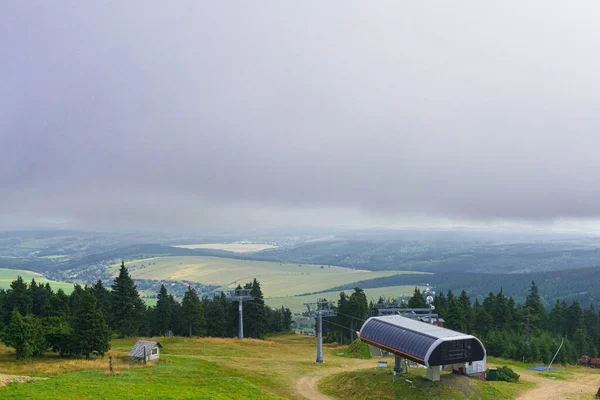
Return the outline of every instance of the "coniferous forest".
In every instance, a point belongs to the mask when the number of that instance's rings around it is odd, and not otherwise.
[[[39,286],[34,279],[28,284],[20,277],[12,282],[9,290],[0,290],[0,339],[6,345],[15,349],[16,359],[40,355],[50,351],[66,356],[84,357],[89,359],[91,355],[102,355],[110,349],[110,339],[115,335],[122,337],[175,335],[190,336],[233,337],[237,335],[238,305],[236,301],[230,301],[224,293],[208,298],[200,298],[190,285],[180,303],[162,285],[155,307],[147,307],[142,301],[137,289],[123,262],[119,272],[110,288],[105,287],[101,280],[91,286],[74,285],[74,291],[69,295],[60,289],[54,293],[49,284]],[[260,283],[255,279],[243,287],[249,289],[254,299],[244,302],[244,337],[263,338],[266,334],[291,331],[292,315],[289,309],[283,308],[274,310],[264,304]]]

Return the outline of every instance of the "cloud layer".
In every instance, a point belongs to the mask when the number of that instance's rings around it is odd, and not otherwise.
[[[387,2],[262,2],[242,3],[134,1],[122,2],[66,2],[60,7],[48,2],[7,1],[0,4],[0,88],[0,227],[3,223],[60,221],[87,226],[191,227],[256,224],[296,224],[391,223],[422,218],[482,221],[512,219],[546,221],[561,218],[597,218],[600,214],[600,53],[596,50],[600,29],[600,5],[542,1],[496,4],[461,2],[431,4]]]

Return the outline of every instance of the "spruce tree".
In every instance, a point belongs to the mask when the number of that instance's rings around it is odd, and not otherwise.
[[[143,318],[145,318],[145,307],[138,293],[136,286],[130,276],[123,262],[122,262],[118,276],[116,277],[112,286],[111,299],[111,322],[115,330],[123,337],[136,335],[143,323]]]
[[[73,348],[75,353],[85,355],[86,359],[89,359],[92,353],[102,355],[110,349],[110,332],[101,311],[96,307],[96,299],[93,294],[93,291],[87,287],[79,297],[79,303],[76,311],[73,316],[72,323],[73,334],[72,339]]]
[[[184,295],[181,306],[182,322],[185,329],[184,331],[191,337],[194,335],[200,336],[204,334],[204,324],[205,326],[204,309],[200,300],[194,289],[190,286],[188,290]]]
[[[244,308],[244,335],[253,338],[262,338],[267,333],[268,327],[268,323],[262,291],[259,283],[255,278],[252,283],[245,284],[245,288],[251,289],[250,293],[253,297],[253,300],[247,301],[247,305]]]
[[[413,296],[409,299],[408,303],[408,307],[411,308],[425,308],[427,307],[427,303],[420,290],[418,287],[415,287],[413,294]]]
[[[223,302],[221,300],[221,295],[214,295],[212,300],[204,299],[203,302],[206,318],[206,325],[207,335],[211,337],[224,337],[228,336],[227,328],[228,318],[229,320],[228,310],[223,306]]]
[[[98,309],[102,311],[106,321],[109,322],[108,320],[110,312],[110,292],[103,284],[102,280],[98,280],[92,287],[92,291],[96,300],[96,305]]]
[[[153,330],[159,334],[157,335],[165,335],[169,329],[171,321],[171,317],[172,311],[171,302],[165,286],[162,284],[157,297],[157,302],[154,311],[154,316],[156,325]]]
[[[23,316],[31,312],[33,303],[26,283],[25,283],[20,275],[16,280],[11,283],[10,288],[7,293],[7,307],[10,312],[15,308],[20,312]],[[10,314],[6,317],[12,318]]]
[[[16,353],[16,359],[20,359],[28,357],[32,355],[39,355],[46,349],[46,343],[42,327],[38,319],[32,315],[22,316],[18,309],[14,308],[11,314],[11,319],[2,336],[2,340],[4,344],[15,349]]]

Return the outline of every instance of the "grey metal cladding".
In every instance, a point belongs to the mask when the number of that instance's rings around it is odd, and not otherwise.
[[[404,329],[402,327],[394,326],[376,319],[371,319],[361,328],[361,337],[398,351],[415,357],[423,360],[429,348],[437,339]]]

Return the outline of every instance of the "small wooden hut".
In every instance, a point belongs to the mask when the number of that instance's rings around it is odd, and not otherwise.
[[[145,355],[147,361],[159,360],[159,348],[162,348],[162,345],[156,341],[138,340],[138,341],[127,355],[131,357],[131,362],[139,360],[144,360]]]

